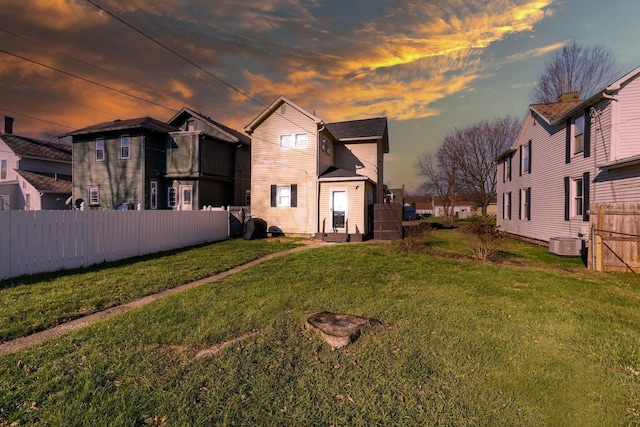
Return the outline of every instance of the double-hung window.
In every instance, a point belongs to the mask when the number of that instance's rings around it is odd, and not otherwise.
[[[511,167],[512,159],[511,155],[510,155],[506,157],[504,161],[504,165],[503,182],[510,181],[511,181]]]
[[[120,153],[120,158],[123,159],[129,159],[130,157],[130,136],[126,135],[121,136]]]
[[[520,189],[520,220],[531,220],[531,187],[524,189]]]
[[[291,186],[277,186],[277,194],[276,198],[278,207],[289,207],[291,204]]]
[[[574,135],[573,154],[575,155],[581,153],[583,153],[584,149],[584,138],[585,120],[585,116],[581,115],[575,119],[574,124]]]
[[[90,186],[89,189],[89,204],[90,206],[94,206],[99,205],[100,201],[99,192],[99,187],[97,186]]]
[[[511,192],[508,192],[503,194],[503,219],[511,219]]]
[[[577,179],[573,179],[573,207],[572,216],[582,216],[584,212],[583,196],[584,186],[582,177]]]
[[[96,138],[95,153],[96,158],[95,156],[96,161],[104,161],[105,159],[105,146],[104,144],[105,142],[103,138],[98,138],[97,140]]]
[[[304,149],[308,148],[308,133],[296,133],[294,134],[284,134],[280,135],[280,148],[299,149]]]
[[[5,159],[1,160],[0,161],[0,179],[4,180],[5,179],[7,178],[7,160]]]
[[[521,146],[521,169],[522,173],[531,173],[531,140],[523,146]]]
[[[297,184],[291,184],[289,185],[271,185],[271,207],[297,207]]]

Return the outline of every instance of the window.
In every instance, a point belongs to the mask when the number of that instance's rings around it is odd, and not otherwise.
[[[324,152],[329,153],[331,152],[331,143],[327,140],[324,138],[322,138],[321,143],[321,148]]]
[[[290,185],[271,185],[271,207],[297,207],[297,184],[292,184]]]
[[[531,188],[520,189],[520,203],[521,201],[520,210],[520,220],[531,220]]]
[[[3,180],[7,178],[7,160],[0,160],[0,179],[4,179]]]
[[[584,149],[584,142],[585,116],[583,115],[575,119],[574,124],[574,134],[573,155],[583,153]]]
[[[573,203],[572,216],[582,216],[584,212],[583,197],[583,182],[582,177],[578,179],[573,179],[573,186],[572,191]]]
[[[503,219],[511,219],[511,192],[508,192],[503,194]]]
[[[150,209],[154,210],[159,208],[158,207],[158,182],[154,180],[150,181]]]
[[[96,140],[96,161],[104,161],[105,159],[105,154],[104,139],[100,138]]]
[[[176,188],[172,186],[173,187],[168,187],[168,207],[173,209],[176,205]]]
[[[25,210],[30,210],[31,206],[31,196],[28,192],[26,195],[25,193]]]
[[[290,190],[290,186],[278,186],[277,189],[277,206],[280,207],[286,206],[286,207],[290,206],[291,194]]]
[[[296,134],[284,134],[280,135],[280,147],[284,148],[288,148],[303,149],[308,148],[308,137],[307,133],[300,133]]]
[[[89,189],[89,204],[90,206],[94,206],[99,205],[100,202],[99,197],[99,187],[97,186],[90,186]]]
[[[251,204],[251,190],[246,190],[245,193],[245,206],[250,206]]]
[[[120,158],[123,159],[129,159],[130,157],[130,137],[127,135],[125,135],[121,137],[120,153]]]
[[[510,181],[511,181],[511,161],[512,157],[510,155],[505,158],[503,168],[504,166],[503,175],[503,182]]]
[[[521,169],[522,173],[531,173],[531,141],[521,147]]]

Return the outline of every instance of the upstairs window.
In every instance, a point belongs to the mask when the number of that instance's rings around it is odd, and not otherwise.
[[[1,160],[0,161],[0,179],[4,180],[5,179],[7,178],[7,160],[5,159]]]
[[[573,153],[574,155],[578,154],[583,153],[584,149],[584,138],[585,120],[585,116],[583,115],[575,119],[574,124],[574,134]]]
[[[130,157],[130,137],[127,135],[125,135],[121,137],[120,153],[120,158],[123,159],[129,159]]]
[[[95,150],[96,158],[95,156],[96,161],[104,161],[105,159],[105,153],[104,140],[103,138],[99,138],[97,139],[96,140]]]
[[[521,146],[521,169],[522,173],[531,173],[531,140],[523,146]]]
[[[308,148],[308,137],[307,133],[299,133],[295,134],[284,134],[280,135],[280,148],[299,149],[304,149]]]
[[[507,156],[504,161],[503,182],[510,181],[511,181],[511,170],[512,158],[511,156]]]

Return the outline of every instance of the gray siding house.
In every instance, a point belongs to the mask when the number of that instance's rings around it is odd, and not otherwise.
[[[0,134],[0,210],[60,210],[69,208],[65,203],[71,195],[72,155],[72,148],[67,145],[34,139],[13,134],[13,119],[9,117],[4,117],[4,132]]]
[[[497,223],[501,230],[516,235],[547,242],[556,237],[588,239],[590,207],[595,203],[615,203],[636,202],[640,199],[640,98],[640,66],[606,87],[587,100],[579,100],[577,94],[566,94],[557,103],[529,105],[522,127],[512,147],[496,159],[498,170],[498,202]]]

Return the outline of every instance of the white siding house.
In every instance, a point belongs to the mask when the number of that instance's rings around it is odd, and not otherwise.
[[[497,223],[501,230],[516,235],[547,242],[556,237],[589,239],[589,208],[595,203],[636,202],[640,199],[640,66],[586,100],[579,100],[577,94],[566,94],[557,103],[529,105],[522,127],[512,147],[497,158],[498,176],[497,194],[498,198]]]
[[[251,216],[264,219],[270,227],[276,227],[283,232],[293,234],[313,235],[319,233],[338,233],[366,235],[372,233],[370,205],[382,201],[383,154],[389,151],[386,117],[334,123],[328,123],[284,97],[279,97],[244,129],[252,138],[251,167]]]

